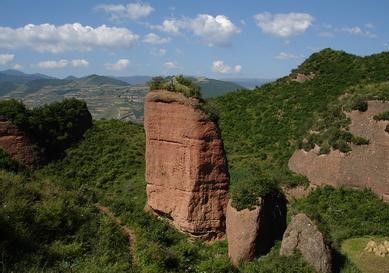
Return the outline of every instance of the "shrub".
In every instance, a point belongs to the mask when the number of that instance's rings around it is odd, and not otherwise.
[[[85,102],[73,98],[71,99],[66,99],[61,102],[55,102],[51,104],[31,110],[29,117],[29,131],[33,138],[42,148],[44,152],[51,156],[57,155],[61,153],[73,143],[81,139],[83,135],[92,125],[92,117]]]
[[[0,115],[4,116],[27,133],[27,134],[39,147],[41,151],[50,157],[57,157],[62,154],[64,150],[77,141],[81,139],[86,130],[92,126],[92,117],[85,102],[73,98],[71,99],[66,99],[61,102],[56,102],[29,110],[20,102],[13,100],[0,101]]]
[[[19,102],[14,99],[10,99],[12,100],[4,100],[0,101],[0,116],[3,116],[12,121],[12,123],[22,128],[27,128],[28,126],[28,119],[29,113],[25,106],[22,102]]]
[[[361,112],[363,112],[367,111],[368,107],[368,103],[364,100],[357,100],[352,107],[352,110],[357,110]]]
[[[385,111],[385,112],[378,114],[373,117],[374,119],[374,120],[378,121],[383,120],[389,120],[389,111]]]
[[[279,191],[277,184],[273,179],[267,177],[263,177],[263,174],[255,172],[251,170],[240,170],[239,173],[236,171],[231,175],[232,184],[230,188],[230,192],[232,200],[232,206],[238,210],[241,210],[246,208],[250,209],[259,204],[259,197],[266,197],[266,196]]]
[[[352,139],[352,143],[356,145],[367,145],[371,142],[369,140],[363,137],[357,136],[353,136]]]
[[[202,97],[200,91],[200,87],[194,84],[192,80],[183,76],[182,74],[178,76],[160,77],[160,76],[152,78],[152,80],[148,83],[150,90],[165,90],[173,92],[178,92],[183,94],[187,97],[193,97],[202,100]]]

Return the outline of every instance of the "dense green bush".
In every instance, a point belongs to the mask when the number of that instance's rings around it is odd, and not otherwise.
[[[161,77],[160,76],[152,78],[152,80],[148,83],[150,90],[166,90],[174,92],[178,92],[183,94],[187,97],[193,97],[202,100],[201,92],[200,91],[200,87],[193,83],[193,81],[187,78],[182,75],[177,76]]]
[[[10,157],[4,150],[0,148],[0,169],[14,172],[23,171],[25,170],[24,166],[20,163],[10,158]]]
[[[389,120],[389,111],[386,111],[384,112],[374,116],[374,118],[373,116],[374,120],[378,121],[383,120]]]
[[[363,100],[359,100],[355,101],[352,107],[352,110],[357,110],[361,112],[363,112],[367,111],[368,107],[368,105],[367,101]]]
[[[29,113],[24,104],[13,99],[9,100],[1,100],[0,103],[0,116],[3,116],[10,120],[16,125],[23,128],[28,128],[28,121]]]
[[[233,181],[230,190],[231,190],[232,206],[238,210],[241,210],[246,208],[250,209],[259,204],[259,197],[263,198],[269,195],[278,193],[281,190],[279,190],[276,182],[270,178],[264,177],[261,173],[257,173],[251,170],[236,170],[231,173],[231,180]]]
[[[66,99],[61,102],[56,102],[29,110],[22,103],[15,100],[10,100],[0,101],[0,114],[11,120],[16,125],[26,132],[39,147],[43,153],[50,157],[57,157],[62,154],[64,150],[74,143],[81,139],[86,130],[92,126],[92,117],[85,102],[73,98]]]

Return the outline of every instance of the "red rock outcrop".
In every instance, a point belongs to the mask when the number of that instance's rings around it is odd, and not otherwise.
[[[216,123],[211,120],[198,108],[199,104],[198,100],[186,97],[180,93],[157,90],[148,93],[145,99],[145,112],[144,125],[146,136],[146,156],[147,206],[153,211],[171,220],[172,224],[182,231],[187,232],[195,236],[211,239],[223,237],[225,232],[225,210],[227,203],[227,195],[229,179],[228,168],[220,132]]]
[[[34,167],[40,162],[40,158],[37,152],[34,148],[33,144],[23,131],[13,124],[5,117],[0,117],[0,146],[3,150],[9,154],[11,158],[22,163],[27,166]]]
[[[389,102],[368,101],[368,110],[365,112],[353,111],[347,114],[351,119],[350,131],[355,135],[369,139],[370,144],[366,145],[357,145],[351,144],[352,151],[347,153],[343,153],[337,150],[333,151],[326,155],[319,155],[317,148],[307,152],[300,150],[296,151],[289,160],[289,167],[292,171],[306,176],[313,185],[324,185],[341,186],[343,185],[358,188],[369,188],[384,200],[389,201],[389,134],[384,130],[389,121],[375,121],[373,118],[375,115],[389,110]]]

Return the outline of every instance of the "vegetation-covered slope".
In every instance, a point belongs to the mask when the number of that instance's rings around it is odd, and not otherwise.
[[[314,126],[323,115],[330,116],[324,125],[325,129],[331,126],[335,127],[331,135],[335,137],[331,142],[343,145],[345,140],[337,133],[343,130],[345,122],[335,116],[343,113],[338,109],[333,109],[339,97],[344,94],[353,86],[360,86],[387,81],[389,77],[389,56],[387,52],[366,57],[360,57],[348,54],[344,52],[327,49],[314,54],[288,76],[251,91],[243,91],[227,94],[213,100],[219,110],[220,124],[233,178],[235,172],[240,173],[239,169],[254,169],[254,173],[260,173],[264,176],[285,184],[293,184],[302,179],[293,176],[288,169],[287,163],[294,150],[301,146],[303,138]],[[298,74],[314,75],[313,79],[301,83],[294,80]],[[333,120],[340,121],[337,125]]]
[[[187,272],[243,272],[247,273],[260,272],[302,272],[311,273],[315,272],[299,258],[286,258],[278,256],[279,244],[274,248],[271,253],[237,269],[232,269],[227,256],[226,242],[221,242],[208,246],[197,241],[191,242],[182,234],[174,230],[166,223],[142,211],[145,203],[144,158],[144,135],[142,126],[118,121],[97,121],[79,144],[67,150],[66,157],[62,160],[51,163],[38,171],[13,173],[4,171],[0,173],[1,188],[0,231],[2,238],[0,246],[1,258],[7,272]],[[303,211],[315,204],[312,210],[332,224],[328,225],[329,238],[340,238],[337,234],[342,233],[342,239],[354,234],[385,234],[386,213],[388,209],[370,193],[329,190],[316,192],[306,200],[294,205],[294,210]],[[98,212],[96,204],[108,207],[136,234],[135,253],[129,253],[128,239],[121,232],[120,228],[107,217]],[[344,203],[341,216],[361,225],[355,232],[355,225],[342,225],[338,214],[330,212],[334,202],[340,206],[342,197],[352,202]],[[351,264],[342,262],[340,266],[340,272],[358,272]],[[368,206],[370,213],[357,215]],[[368,229],[368,223],[375,223]]]

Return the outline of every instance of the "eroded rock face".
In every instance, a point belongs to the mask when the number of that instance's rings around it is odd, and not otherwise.
[[[284,234],[279,255],[286,256],[292,256],[296,250],[299,250],[304,259],[310,264],[319,272],[330,273],[332,269],[332,258],[330,249],[325,243],[322,235],[312,221],[304,214],[300,213],[293,217]]]
[[[228,245],[228,253],[232,263],[236,266],[245,261],[249,261],[260,255],[267,254],[276,241],[281,239],[286,227],[286,200],[284,196],[278,195],[270,195],[258,200],[258,205],[250,209],[237,210],[231,205],[231,199],[228,203],[226,214],[226,229]]]
[[[308,152],[301,150],[296,151],[289,160],[289,167],[292,171],[306,176],[313,185],[323,185],[342,186],[342,185],[359,188],[369,188],[384,200],[389,201],[389,135],[385,130],[388,121],[375,121],[373,118],[375,115],[389,110],[389,102],[368,101],[368,109],[366,112],[353,111],[347,115],[351,118],[350,131],[355,135],[364,137],[370,140],[370,145],[357,145],[351,144],[352,151],[345,154],[337,150],[333,151],[326,155],[319,155],[318,149],[314,149]]]
[[[168,217],[177,228],[193,235],[210,239],[223,237],[225,230],[225,210],[227,203],[227,196],[229,177],[228,168],[220,132],[216,123],[207,118],[202,111],[196,110],[197,100],[188,98],[179,93],[158,90],[149,92],[145,99],[145,115],[144,126],[146,134],[146,158],[147,204],[150,209],[159,214]]]
[[[22,163],[27,166],[31,167],[35,167],[41,160],[37,152],[34,148],[33,144],[23,131],[13,124],[5,117],[0,117],[0,147],[9,154],[11,158]]]
[[[236,267],[240,262],[252,260],[257,254],[257,239],[259,236],[261,220],[261,206],[256,206],[253,210],[245,209],[238,212],[231,204],[231,200],[229,200],[226,212],[226,231],[228,243],[228,254],[232,262]]]

